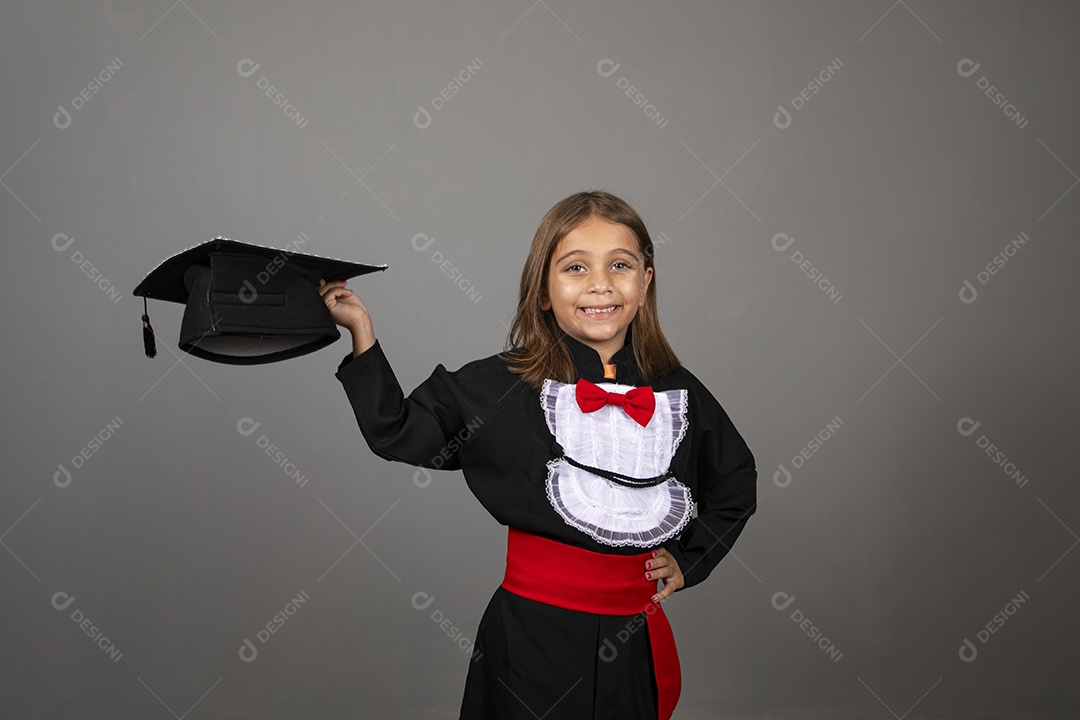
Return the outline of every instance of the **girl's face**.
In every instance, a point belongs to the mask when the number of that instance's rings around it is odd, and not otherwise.
[[[605,364],[624,345],[626,332],[644,298],[653,274],[652,268],[646,268],[636,236],[625,226],[591,216],[565,235],[554,251],[548,270],[547,286],[541,298],[542,310],[552,310],[561,329],[572,337],[597,351]]]

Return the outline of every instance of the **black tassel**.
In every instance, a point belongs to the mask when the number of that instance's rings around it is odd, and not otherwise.
[[[153,358],[156,356],[156,345],[154,333],[147,312],[146,303],[146,299],[144,296],[144,314],[142,315],[143,329],[143,340],[146,357]]]

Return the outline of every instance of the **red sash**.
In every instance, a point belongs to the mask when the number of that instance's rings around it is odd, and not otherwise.
[[[586,613],[622,616],[645,612],[658,691],[658,714],[660,720],[669,720],[677,703],[681,690],[681,673],[673,633],[661,605],[650,601],[656,590],[656,583],[644,580],[645,564],[652,552],[628,556],[598,553],[551,540],[509,527],[506,573],[501,587],[517,595],[546,604]]]

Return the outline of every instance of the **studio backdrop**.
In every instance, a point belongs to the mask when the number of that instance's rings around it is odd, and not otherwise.
[[[481,612],[502,577],[507,532],[485,513],[458,473],[387,463],[368,450],[334,371],[351,348],[348,338],[283,363],[219,365],[178,349],[183,305],[150,301],[158,357],[144,356],[137,284],[161,259],[217,237],[389,268],[349,281],[371,311],[377,336],[407,392],[441,363],[451,370],[503,349],[530,240],[545,210],[574,191],[602,188],[626,199],[642,214],[654,241],[661,324],[681,360],[717,397],[757,458],[758,506],[739,542],[709,578],[665,602],[681,652],[684,688],[675,718],[1066,718],[1080,713],[1075,652],[1080,520],[1076,464],[1078,263],[1080,6],[1067,2],[830,1],[826,2],[257,2],[60,0],[4,3],[0,204],[7,253],[2,276],[5,481],[0,489],[3,649],[0,653],[0,715],[24,718],[455,718]]]

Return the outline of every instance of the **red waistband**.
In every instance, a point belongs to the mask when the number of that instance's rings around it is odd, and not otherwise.
[[[681,673],[672,631],[661,606],[650,601],[656,590],[656,582],[644,580],[645,564],[651,552],[626,556],[594,552],[551,540],[509,527],[507,565],[502,587],[515,594],[543,603],[581,612],[606,615],[632,615],[645,612],[658,691],[659,720],[669,720],[678,699],[681,688]]]

